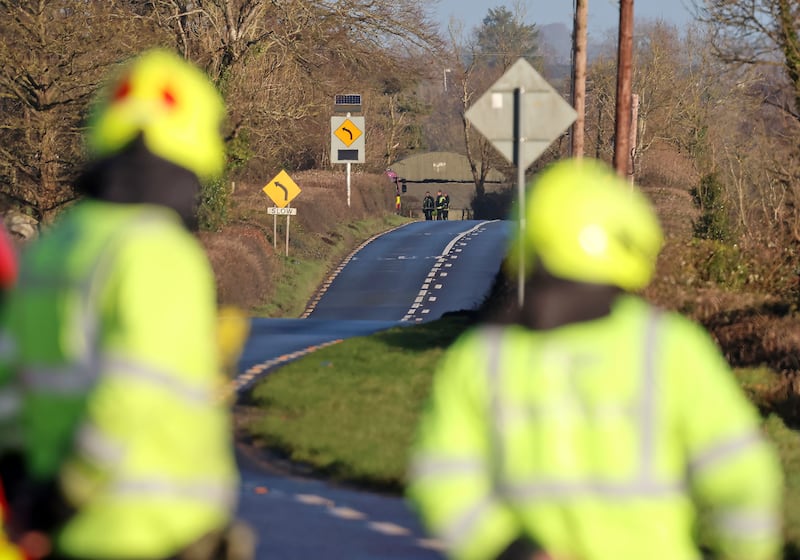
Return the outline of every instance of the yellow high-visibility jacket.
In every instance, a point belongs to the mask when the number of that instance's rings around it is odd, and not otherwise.
[[[219,399],[222,384],[216,344],[216,301],[213,274],[200,244],[182,226],[176,213],[160,206],[115,204],[90,199],[74,206],[55,226],[24,252],[18,288],[12,293],[3,323],[6,346],[0,370],[0,448],[23,450],[30,477],[37,480],[58,480],[65,498],[78,511],[54,537],[59,554],[79,558],[162,558],[171,556],[210,531],[224,527],[230,519],[237,493],[237,476],[233,452],[230,415]]]
[[[464,334],[446,353],[435,376],[428,406],[423,414],[413,449],[408,491],[429,530],[444,541],[453,559],[495,559],[512,541],[525,536],[538,544],[556,560],[695,560],[701,558],[693,537],[699,510],[708,513],[715,530],[715,546],[723,559],[762,560],[780,558],[782,474],[776,455],[763,438],[757,413],[738,387],[727,363],[705,331],[679,315],[657,311],[635,296],[620,297],[608,317],[545,331],[532,331],[519,326],[482,326]]]

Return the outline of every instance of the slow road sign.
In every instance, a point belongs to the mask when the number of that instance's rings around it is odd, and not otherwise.
[[[297,208],[289,207],[280,208],[276,207],[268,207],[268,215],[297,215]]]

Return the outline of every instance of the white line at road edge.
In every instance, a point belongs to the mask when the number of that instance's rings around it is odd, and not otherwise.
[[[435,263],[432,267],[423,283],[415,301],[419,301],[425,297],[429,291],[429,287],[457,243],[470,234],[474,233],[487,224],[498,221],[499,220],[488,220],[480,223],[470,229],[460,233],[450,241],[437,258]],[[407,312],[401,321],[406,322],[413,320],[417,311],[420,311],[420,305],[413,305]],[[416,318],[417,323],[423,320],[420,318]],[[426,313],[430,310],[421,310],[422,313]]]
[[[343,339],[338,339],[310,346],[294,352],[282,355],[267,361],[252,366],[238,376],[230,382],[229,392],[234,398],[252,385],[262,374],[266,374],[268,371],[277,366],[299,358],[305,355],[326,347],[343,342]]]
[[[410,222],[375,235],[365,241],[350,253],[337,267],[322,284],[315,294],[312,298],[306,309],[300,318],[307,318],[314,310],[316,306],[328,289],[338,275],[353,258],[356,254],[369,244],[380,237],[406,226],[414,222]]]

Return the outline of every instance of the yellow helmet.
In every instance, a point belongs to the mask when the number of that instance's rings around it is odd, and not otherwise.
[[[221,96],[203,72],[173,53],[157,49],[146,52],[127,64],[100,96],[91,118],[87,141],[90,154],[96,158],[106,157],[122,150],[141,133],[148,149],[155,154],[193,172],[200,177],[212,177],[221,174],[224,166],[225,151],[220,129],[225,112]]]
[[[645,195],[622,179],[605,163],[590,159],[572,159],[553,164],[540,174],[528,190],[525,210],[526,226],[521,239],[519,229],[514,233],[508,258],[508,265],[517,272],[521,241],[528,274],[539,262],[550,273],[559,278],[590,283],[615,285],[627,290],[635,290],[645,287],[652,278],[657,257],[663,243],[663,234],[655,211]]]

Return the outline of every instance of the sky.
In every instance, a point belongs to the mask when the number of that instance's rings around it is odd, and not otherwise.
[[[465,31],[478,26],[489,10],[503,5],[513,10],[514,0],[439,0],[439,4],[435,9],[436,21],[440,22],[443,28],[447,27],[451,17],[455,17],[465,24]],[[693,19],[689,7],[691,0],[634,0],[634,19],[662,19],[680,27]],[[571,28],[573,17],[573,0],[522,0],[522,4],[527,10],[527,22],[542,25],[553,23],[565,23]],[[619,16],[618,0],[588,0],[589,20],[589,33],[601,33],[611,28],[617,28]]]

